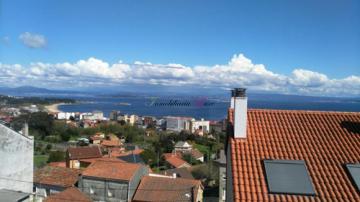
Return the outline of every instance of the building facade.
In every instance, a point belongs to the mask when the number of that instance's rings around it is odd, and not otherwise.
[[[189,122],[193,119],[190,117],[179,117],[171,116],[167,116],[165,117],[164,117],[166,121],[166,130],[174,131],[177,132],[181,132],[183,130],[188,130],[190,129]]]
[[[149,169],[141,164],[126,163],[118,161],[99,160],[90,165],[83,173],[79,184],[79,188],[94,201],[122,202],[131,201],[138,186],[140,182],[141,178],[149,173]]]
[[[0,175],[0,189],[4,189],[23,192],[26,193],[32,193],[33,189],[33,167],[34,141],[32,136],[28,136],[28,130],[26,124],[22,133],[17,132],[10,128],[1,124],[0,125],[0,154],[1,158]]]

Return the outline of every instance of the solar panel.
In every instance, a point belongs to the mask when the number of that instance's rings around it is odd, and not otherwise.
[[[346,168],[348,169],[348,173],[349,173],[352,179],[352,180],[356,187],[359,192],[360,192],[360,164],[346,164]]]
[[[305,161],[301,160],[263,160],[264,165],[266,174],[266,178],[269,192],[275,194],[288,194],[309,195],[316,195],[311,181],[310,175],[309,177],[306,166]]]

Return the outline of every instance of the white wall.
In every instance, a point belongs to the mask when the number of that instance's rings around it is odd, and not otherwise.
[[[210,125],[210,121],[200,120],[196,121],[192,121],[191,124],[191,132],[194,133],[195,131],[195,130],[199,129],[200,125],[202,128],[203,132],[208,133],[209,131]]]
[[[0,189],[7,189],[17,191],[21,191],[27,193],[32,193],[33,185],[33,160],[34,142],[32,137],[24,136],[1,124],[0,125],[0,166]]]

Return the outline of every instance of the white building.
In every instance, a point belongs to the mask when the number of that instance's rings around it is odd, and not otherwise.
[[[201,135],[206,134],[204,133],[209,133],[210,123],[210,121],[207,121],[203,119],[199,120],[196,120],[194,119],[190,121],[190,129],[191,133],[195,133]]]
[[[179,132],[183,130],[189,130],[189,121],[190,121],[194,118],[188,117],[179,117],[171,116],[168,116],[164,117],[166,121],[166,130],[176,131]]]
[[[99,111],[94,111],[91,113],[84,113],[80,114],[80,119],[83,120],[104,120],[103,112]]]
[[[174,149],[175,153],[179,152],[184,153],[190,153],[192,150],[192,145],[185,141],[186,142],[182,141],[180,141],[176,143],[174,147]]]
[[[10,128],[1,124],[0,125],[0,154],[1,158],[0,175],[0,190],[17,191],[24,193],[32,194],[33,188],[33,162],[34,142],[33,137],[28,136],[28,128],[26,124],[22,133],[17,132]]]
[[[62,119],[68,120],[71,118],[69,117],[74,117],[75,119],[76,113],[74,112],[59,112],[58,114],[57,112],[56,118],[60,120],[64,120]]]

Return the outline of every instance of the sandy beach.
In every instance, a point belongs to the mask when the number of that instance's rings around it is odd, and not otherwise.
[[[45,110],[46,108],[47,112],[52,113],[56,113],[63,112],[59,110],[59,106],[64,104],[66,103],[58,103],[54,104],[45,106]]]

